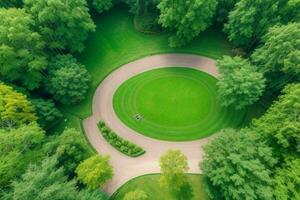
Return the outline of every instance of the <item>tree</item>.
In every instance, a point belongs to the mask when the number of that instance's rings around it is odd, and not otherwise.
[[[100,187],[104,185],[108,180],[112,178],[113,174],[112,167],[109,163],[109,157],[107,156],[95,155],[91,157],[80,163],[76,170],[77,176],[78,174],[78,179],[83,183],[90,189],[95,189]]]
[[[62,134],[53,138],[52,139],[51,141],[44,145],[44,152],[50,155],[56,155],[58,161],[58,165],[64,167],[66,175],[70,177],[74,177],[76,168],[79,164],[81,162],[89,157],[93,154],[91,150],[86,142],[82,137],[80,132],[73,128],[66,128]]]
[[[279,12],[280,12],[281,0],[263,0],[265,1],[257,0],[240,0],[236,5],[233,11],[229,12],[229,21],[225,24],[224,29],[228,36],[229,40],[237,46],[245,47],[249,49],[253,48],[259,42],[261,37],[265,34],[268,28],[280,21],[280,17]]]
[[[274,190],[274,195],[276,199],[284,200],[297,199],[300,197],[300,187],[299,189],[300,181],[300,159],[298,158],[291,158],[293,159],[287,161],[283,168],[276,170],[275,181],[275,186],[276,190]]]
[[[96,9],[98,13],[101,13],[110,9],[113,7],[114,0],[92,0],[92,4],[94,9]]]
[[[44,139],[45,134],[43,130],[35,123],[30,123],[32,124],[20,126],[19,128],[13,129],[8,130],[0,129],[0,178],[0,190],[9,187],[11,182],[15,178],[17,178],[25,172],[28,165],[31,162],[39,159],[41,154],[39,150],[42,143]]]
[[[263,38],[263,45],[259,48],[255,50],[251,57],[253,61],[258,67],[267,77],[270,80],[269,87],[277,89],[281,89],[284,85],[292,81],[299,80],[300,72],[299,56],[300,54],[300,23],[289,23],[291,24],[280,26],[275,26],[270,29],[267,34]],[[280,79],[282,73],[287,75]]]
[[[194,38],[199,35],[199,33],[203,31],[211,24],[212,18],[215,12],[217,4],[217,0],[193,0],[189,1],[175,0],[162,0],[158,5],[160,12],[159,23],[165,28],[169,28],[170,30],[175,32],[175,34],[169,38],[169,43],[171,47],[182,46],[189,42]]]
[[[80,191],[78,199],[81,200],[106,200],[110,199],[108,198],[107,194],[106,194],[102,191],[98,189],[92,191],[87,189],[83,189],[85,190]]]
[[[32,99],[31,101],[35,108],[35,110],[39,119],[38,118],[38,122],[43,128],[48,129],[54,126],[62,117],[63,116],[61,112],[55,106],[54,102],[51,100],[47,100],[39,98],[40,99]]]
[[[179,150],[168,150],[167,153],[162,156],[161,155],[160,162],[161,172],[162,174],[160,180],[160,186],[170,188],[176,191],[178,191],[185,185],[186,181],[186,176],[185,174],[188,170],[189,169],[186,156]]]
[[[300,134],[299,136],[300,128],[300,106],[299,102],[300,96],[300,83],[288,85],[283,91],[283,94],[268,110],[260,119],[254,120],[252,128],[256,131],[260,133],[260,137],[276,150],[276,154],[283,159],[287,155],[295,154],[299,154],[300,150]]]
[[[136,189],[136,190],[129,192],[125,195],[123,200],[147,200],[148,198],[147,194],[142,190],[138,189]]]
[[[88,33],[95,30],[95,26],[92,20],[88,11],[87,4],[85,0],[78,0],[74,1],[66,0],[53,0],[49,1],[31,0],[24,0],[25,7],[28,13],[32,14],[34,17],[39,31],[47,43],[47,47],[51,50],[58,51],[65,50],[69,50],[73,52],[77,51],[81,52],[84,48],[83,42],[87,39]]]
[[[88,72],[83,65],[77,62],[77,60],[70,55],[58,55],[50,64],[49,69],[49,73],[46,84],[46,88],[49,92],[49,93],[53,95],[54,99],[64,104],[69,105],[77,103],[85,99],[86,94],[89,88],[90,76]]]
[[[6,7],[4,8],[13,7],[22,7],[20,6],[24,3],[23,2],[22,0],[1,0],[0,5],[0,7]]]
[[[232,11],[235,5],[239,0],[218,0],[218,3],[215,15],[215,21],[220,24],[224,24],[222,23],[227,22],[228,18],[229,12]]]
[[[34,21],[31,15],[27,14],[23,9],[12,8],[8,9],[0,8],[0,76],[2,80],[11,81],[20,81],[23,85],[29,89],[34,89],[39,87],[43,77],[41,72],[47,67],[47,59],[43,52],[45,44],[39,34],[34,31]]]
[[[266,145],[263,141],[260,141],[256,134],[247,129],[238,132],[232,129],[228,129],[223,131],[221,135],[204,147],[205,155],[201,168],[207,180],[206,182],[209,196],[213,199],[222,199],[229,200],[233,199],[238,200],[242,200],[246,199],[251,200],[257,200],[255,199],[266,200],[273,199],[274,189],[272,188],[273,184],[272,176],[272,169],[276,163],[276,160],[272,154],[272,149]]]
[[[0,127],[3,128],[10,128],[19,126],[23,124],[27,124],[36,120],[37,119],[34,112],[34,108],[31,103],[31,102],[27,100],[26,96],[20,93],[14,91],[12,87],[6,85],[0,82]]]
[[[20,181],[15,181],[12,183],[13,187],[13,191],[10,195],[12,200],[41,200],[39,199],[48,200],[62,200],[60,199],[68,200],[72,200],[77,199],[77,194],[76,185],[75,181],[68,181],[64,175],[63,168],[56,169],[57,161],[55,157],[49,157],[44,159],[41,165],[31,165]]]
[[[252,66],[249,61],[240,57],[233,57],[225,56],[220,60],[218,60],[217,65],[220,71],[221,76],[220,80],[217,84],[219,97],[223,106],[233,106],[237,109],[241,109],[257,101],[262,94],[264,90],[265,86],[265,80],[262,73],[258,72],[255,67]]]

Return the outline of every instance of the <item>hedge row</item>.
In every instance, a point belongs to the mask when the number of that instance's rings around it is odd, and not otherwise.
[[[109,143],[119,151],[131,157],[137,157],[144,154],[146,152],[142,148],[124,139],[119,136],[108,127],[106,125],[103,121],[100,121],[98,124],[98,128],[99,128],[102,135],[106,140]]]

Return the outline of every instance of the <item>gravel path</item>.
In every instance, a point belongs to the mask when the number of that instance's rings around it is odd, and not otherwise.
[[[94,95],[93,102],[93,115],[83,121],[83,124],[87,137],[92,145],[99,153],[109,155],[111,163],[114,169],[114,178],[105,186],[104,190],[110,194],[114,193],[122,184],[135,177],[146,174],[153,173],[158,173],[160,170],[158,161],[160,156],[170,149],[180,149],[188,158],[190,173],[200,173],[198,165],[203,157],[202,145],[207,144],[210,138],[206,138],[189,142],[174,142],[162,141],[146,137],[134,131],[121,122],[114,111],[112,103],[114,93],[120,85],[128,79],[143,72],[153,69],[165,67],[184,66],[200,70],[206,72],[211,75],[218,78],[219,74],[214,61],[208,58],[194,55],[184,54],[161,54],[143,58],[124,65],[113,72],[99,85]],[[140,146],[146,150],[146,154],[136,158],[129,157],[119,152],[106,142],[99,132],[97,125],[101,118],[108,126],[122,137]]]

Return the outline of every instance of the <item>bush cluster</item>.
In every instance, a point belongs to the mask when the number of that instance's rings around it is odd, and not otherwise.
[[[102,135],[106,140],[109,143],[119,151],[128,156],[133,157],[137,157],[144,154],[146,152],[142,148],[124,139],[119,136],[108,127],[106,125],[103,121],[98,122],[98,126]]]

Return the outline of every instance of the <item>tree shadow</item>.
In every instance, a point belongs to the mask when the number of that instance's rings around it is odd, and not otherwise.
[[[191,183],[186,182],[179,190],[176,190],[172,189],[172,193],[174,197],[174,199],[179,200],[192,200],[194,196],[194,192],[190,184]]]

